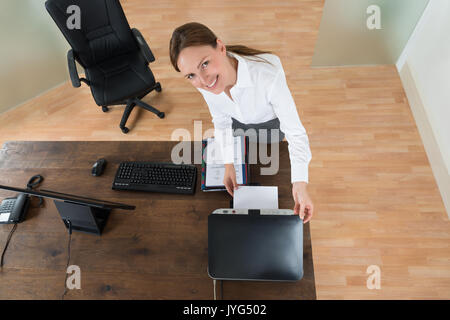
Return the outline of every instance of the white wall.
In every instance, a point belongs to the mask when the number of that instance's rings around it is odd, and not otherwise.
[[[426,8],[422,17],[407,44],[397,64],[398,69],[412,110],[445,205],[450,217],[450,0],[431,0]]]
[[[434,0],[325,0],[322,17],[311,65],[315,67],[328,66],[361,65],[394,64],[397,60],[429,1]],[[373,5],[379,7],[380,29],[368,29],[367,22],[374,13],[366,10]]]
[[[45,0],[0,0],[0,113],[12,108],[60,84],[69,79],[67,68],[66,55],[69,48],[68,44],[45,8]]]

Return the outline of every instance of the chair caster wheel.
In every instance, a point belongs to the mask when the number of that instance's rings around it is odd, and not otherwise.
[[[124,134],[127,134],[129,131],[130,130],[126,127],[122,128],[121,129]]]
[[[102,111],[104,112],[108,112],[109,110],[110,109],[106,106],[102,106]]]
[[[157,92],[161,92],[162,90],[162,88],[160,84],[161,83],[157,83],[155,89]]]
[[[159,112],[157,115],[158,117],[162,119],[163,118],[165,117],[165,113],[163,112]]]

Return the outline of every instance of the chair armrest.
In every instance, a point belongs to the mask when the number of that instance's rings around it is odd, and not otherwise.
[[[68,66],[70,77],[73,87],[80,87],[81,85],[81,83],[78,74],[75,62],[73,50],[69,50],[67,54]]]
[[[141,51],[148,63],[155,61],[155,58],[153,54],[145,40],[139,30],[135,28],[134,27],[131,31]]]
[[[75,62],[75,58],[74,56],[73,49],[72,49],[70,50],[69,50],[67,55],[68,63],[68,67],[71,80],[73,87],[79,87],[81,86],[81,82],[83,82],[90,86],[90,81],[84,78],[79,78]]]

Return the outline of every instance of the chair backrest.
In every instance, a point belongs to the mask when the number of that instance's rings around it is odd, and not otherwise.
[[[47,10],[71,46],[79,63],[86,68],[98,64],[111,58],[137,50],[139,49],[133,38],[131,30],[120,3],[119,0],[47,0],[45,4]],[[67,21],[76,12],[68,9],[72,5],[78,6],[80,14],[80,29],[69,29]]]

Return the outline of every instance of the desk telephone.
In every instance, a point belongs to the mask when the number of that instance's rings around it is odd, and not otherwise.
[[[0,207],[0,224],[11,224],[23,222],[24,220],[30,204],[30,196],[24,193],[20,193],[14,197],[6,198],[1,202]],[[36,187],[42,182],[44,178],[39,174],[30,178],[27,184],[27,189],[31,190]],[[41,206],[42,202],[42,198],[38,198],[40,199],[39,206]]]
[[[0,223],[5,224],[18,223],[22,222],[25,218],[29,205],[30,201],[29,196],[23,193],[16,195],[16,197],[6,198],[1,202],[0,207]]]

